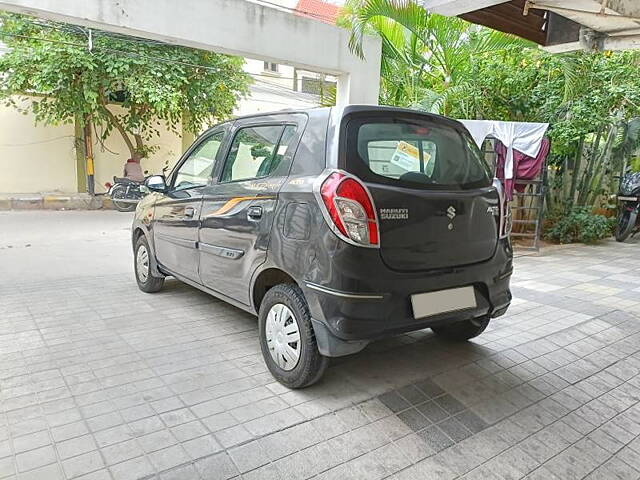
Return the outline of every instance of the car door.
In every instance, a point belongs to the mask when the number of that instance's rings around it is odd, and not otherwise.
[[[266,260],[267,248],[279,190],[286,178],[306,120],[305,115],[287,115],[287,122],[273,120],[282,116],[267,117],[260,121],[249,119],[236,122],[226,156],[219,175],[219,182],[205,189],[199,238],[200,274],[203,285],[244,304],[250,305],[249,288],[251,276],[257,267]]]
[[[155,220],[153,230],[157,261],[165,268],[174,274],[199,283],[197,242],[200,211],[204,187],[211,183],[212,175],[219,150],[226,131],[222,129],[206,135],[189,150],[171,175],[167,192],[155,203]]]

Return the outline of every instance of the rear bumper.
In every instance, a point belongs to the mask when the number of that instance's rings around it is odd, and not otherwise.
[[[510,280],[512,269],[512,249],[508,240],[501,240],[492,259],[481,263],[455,268],[416,273],[394,272],[385,267],[376,251],[364,251],[353,246],[334,253],[333,263],[340,272],[333,272],[334,283],[306,280],[302,286],[310,307],[314,327],[321,352],[329,356],[338,356],[356,352],[364,348],[369,341],[385,336],[484,316],[497,317],[505,313],[511,301]],[[475,286],[477,304],[476,308],[444,313],[424,318],[414,319],[410,297],[414,294],[466,286]],[[339,261],[342,257],[351,255],[357,257],[346,262]]]

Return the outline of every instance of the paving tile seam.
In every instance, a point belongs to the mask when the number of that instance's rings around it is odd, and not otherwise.
[[[551,395],[547,395],[539,400],[527,406],[520,409],[496,422],[493,424],[489,425],[489,428],[498,424],[505,420],[508,420],[518,414],[534,405],[538,405],[539,404],[544,400],[550,398],[553,394],[550,394]],[[548,426],[548,425],[543,425],[543,427],[535,432],[522,439],[522,440],[515,445],[513,445],[509,446],[483,463],[466,472],[464,472],[465,474],[488,463],[489,462],[498,455],[503,452],[512,448],[513,448],[521,443],[528,438],[530,438],[541,430]],[[599,399],[605,395],[609,394],[609,393],[617,388],[621,385],[628,382],[621,379],[619,379],[623,381],[622,382],[621,384],[615,387],[610,388],[610,389],[598,396],[593,398],[588,402],[587,403],[596,399]],[[622,414],[631,409],[636,408],[639,403],[637,401],[635,404],[629,407],[623,411],[622,412],[618,412],[613,418],[617,417],[617,416]],[[575,328],[579,325],[580,325],[594,320],[598,318],[596,317],[593,318],[582,322],[574,327],[569,327],[567,330]],[[553,458],[557,456],[564,451],[570,448],[578,442],[576,441],[552,457]],[[566,415],[563,416],[553,421],[550,425],[554,424],[554,423],[562,421]],[[577,408],[570,411],[570,412],[566,414],[573,413],[584,406],[586,404],[582,404],[581,406]],[[635,355],[637,355],[638,351],[635,352],[624,357],[625,359],[631,357]],[[589,375],[589,377],[601,372],[609,368],[609,366],[600,370],[596,373]],[[589,434],[593,432],[595,430],[601,427],[602,425],[598,426],[593,426],[593,428],[589,433]],[[544,463],[540,465],[537,469],[540,469],[544,464],[548,462],[552,458],[548,458]],[[632,439],[624,445],[620,448],[623,448],[633,441],[635,439]],[[540,406],[549,413],[553,414],[543,405]],[[581,436],[581,440],[588,437],[588,434]],[[435,456],[441,452],[437,452],[429,457],[426,458],[429,458]],[[415,463],[406,467],[404,470],[411,468]],[[607,461],[614,457],[615,455],[616,454],[612,454],[608,459]],[[554,393],[554,394],[557,393],[563,390],[568,387],[566,387]],[[535,378],[539,378],[545,375],[546,374],[542,374]],[[579,383],[579,381],[572,384],[571,383],[568,385],[575,385],[575,383]],[[614,328],[617,326],[613,325],[612,326],[608,328]],[[597,469],[600,466],[596,466],[593,470]],[[640,377],[640,374],[634,377],[632,378]],[[384,478],[387,478],[396,474],[392,474],[387,477]],[[621,359],[616,362],[617,363],[623,360],[624,359]],[[514,390],[518,387],[515,387],[510,390]],[[399,411],[395,414],[401,413],[401,411]],[[452,445],[454,446],[458,443],[457,442]],[[402,396],[402,395],[399,391],[398,394]],[[611,345],[616,343],[617,342],[613,342]],[[478,433],[474,433],[472,436],[477,434]],[[589,424],[593,425],[590,421]],[[529,383],[527,382],[522,382],[525,383]],[[472,409],[472,405],[470,408]],[[558,367],[561,368],[563,367]],[[395,389],[398,390],[400,389]],[[395,390],[390,390],[393,391]],[[608,420],[609,421],[612,419]]]
[[[502,450],[492,457],[483,463],[464,473],[465,474],[470,472],[485,465],[490,461],[501,453],[515,447],[521,443],[525,440],[531,437],[547,426],[554,424],[554,423],[562,421],[563,417],[562,417],[547,425],[543,425],[543,427],[527,436],[515,445],[509,446]],[[248,444],[270,435],[274,433],[280,432],[301,424],[310,422],[312,420],[304,420],[288,427],[262,435],[252,439],[245,441],[233,446],[233,448]],[[543,400],[551,397],[551,395],[547,395],[542,399],[526,407],[524,407],[510,415],[491,425],[489,427],[497,424],[505,420],[511,419],[511,418],[534,405],[541,403]],[[337,465],[331,467],[325,470],[320,471],[314,476],[318,476],[327,471],[338,466],[349,462],[362,457],[371,453],[371,450],[364,453],[351,458]],[[188,465],[195,464],[195,460],[176,466],[170,469],[158,472],[157,474],[162,474],[174,469],[178,469]],[[575,445],[576,441],[564,449],[560,451],[555,455],[544,462],[546,463],[568,449]],[[414,407],[412,405],[406,409],[398,411],[387,416],[381,418],[386,418],[394,416],[399,416],[397,415]],[[275,461],[271,461],[268,463],[260,466],[248,471],[242,473],[246,474],[263,467],[265,465],[271,465],[275,463]],[[320,416],[324,417],[336,414],[337,412],[349,409],[353,407],[351,406]],[[352,431],[356,429],[351,429],[346,432],[324,439],[323,442],[331,439]],[[597,397],[595,397],[591,400],[597,399],[609,393],[617,387],[614,387]],[[589,433],[582,436],[581,440],[588,437],[589,434],[601,426],[593,426],[593,429]],[[619,413],[616,416],[620,415],[629,410],[635,407],[637,403],[629,407],[625,410]],[[381,448],[388,445],[393,444],[395,445],[395,441],[391,440],[390,441],[377,448]],[[211,455],[197,459],[198,460],[215,456],[220,454],[220,451]],[[633,441],[635,439],[632,439],[617,450],[616,452],[619,451]],[[402,471],[401,470],[382,478],[388,478]],[[581,324],[586,323],[592,321],[598,317],[594,317],[593,319],[586,320],[585,322],[581,322]],[[404,470],[410,468],[420,462],[416,462],[408,466]],[[433,399],[441,397],[448,394],[446,393],[442,393],[437,397],[433,397]],[[438,452],[424,458],[430,458],[436,456],[439,452]],[[362,405],[369,400],[358,403],[354,405],[357,406]],[[615,456],[615,452],[610,455],[607,461]],[[534,470],[528,473],[530,473],[540,468],[545,464],[542,464]],[[318,444],[314,444],[304,448],[310,448]],[[573,410],[572,409],[570,413],[574,412],[583,406]],[[627,358],[635,354],[630,354],[623,358]],[[577,327],[579,324],[574,327],[570,327],[566,330]],[[546,410],[545,406],[543,404],[541,407]],[[295,453],[302,451],[303,450],[296,450]],[[598,468],[600,466],[596,466],[592,471]],[[472,432],[472,436],[478,434]],[[389,391],[392,392],[399,389],[391,390]],[[225,449],[224,452],[228,452],[228,449]],[[615,326],[611,326],[610,328],[615,328]],[[398,392],[401,397],[402,393]],[[455,445],[459,442],[455,442],[454,445]],[[372,422],[367,425],[373,424]],[[438,425],[435,422],[434,425]],[[153,476],[146,478],[152,478]],[[605,370],[603,369],[598,372]],[[231,457],[232,461],[234,459]],[[446,449],[441,451],[445,451]]]

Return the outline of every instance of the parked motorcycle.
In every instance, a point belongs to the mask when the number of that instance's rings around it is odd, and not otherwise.
[[[114,184],[107,183],[105,186],[108,190],[108,195],[111,197],[112,203],[117,210],[123,212],[129,212],[135,210],[138,202],[148,193],[145,189],[141,188],[145,182],[138,182],[125,177],[119,177],[113,176]],[[162,170],[163,176],[169,168],[168,160]],[[144,174],[147,175],[149,172],[145,170]]]
[[[640,172],[626,174],[621,181],[619,192],[617,198],[621,203],[615,237],[618,242],[624,242],[630,235],[633,236],[640,230],[640,219],[639,215],[640,205]]]
[[[109,188],[108,193],[111,198],[112,203],[117,210],[123,212],[129,212],[135,210],[138,202],[143,198],[144,194],[140,187],[144,184],[127,178],[114,177],[114,183]]]

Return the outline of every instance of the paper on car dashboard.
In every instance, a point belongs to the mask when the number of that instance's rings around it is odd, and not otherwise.
[[[394,153],[390,161],[393,164],[409,172],[412,171],[420,171],[420,157],[418,148],[405,141],[399,141],[397,145]],[[430,156],[426,151],[424,154],[424,160],[426,164],[429,160]]]

